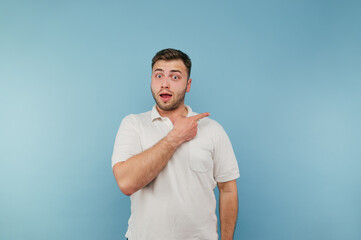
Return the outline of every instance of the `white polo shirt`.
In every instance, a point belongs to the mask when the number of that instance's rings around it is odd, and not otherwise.
[[[145,187],[131,195],[131,214],[128,224],[128,230],[125,236],[131,240],[218,240],[216,209],[216,202],[214,190],[218,182],[225,182],[239,178],[238,165],[229,138],[221,126],[215,121],[209,118],[204,118],[198,121],[198,131],[196,137],[190,141],[182,144],[176,151],[165,167],[154,180]],[[132,114],[125,117],[121,124],[116,137],[112,159],[112,166],[121,161],[125,161],[131,157],[142,152],[151,147],[168,134],[173,127],[172,122],[166,117],[160,117],[155,105],[152,110],[141,114]],[[188,110],[188,116],[196,115],[189,106],[186,106]]]

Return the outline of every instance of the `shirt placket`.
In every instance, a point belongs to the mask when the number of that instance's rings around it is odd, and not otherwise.
[[[160,121],[158,123],[159,128],[161,132],[162,138],[164,137],[172,130],[173,126],[173,125],[169,118],[165,117],[161,117]]]

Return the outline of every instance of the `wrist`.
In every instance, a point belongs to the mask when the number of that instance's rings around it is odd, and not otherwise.
[[[178,148],[182,143],[178,136],[172,131],[170,132],[169,132],[167,136],[164,139],[166,142],[174,148],[176,148],[174,149]]]

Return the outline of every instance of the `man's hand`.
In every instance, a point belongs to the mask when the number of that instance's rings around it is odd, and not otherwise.
[[[177,147],[183,143],[191,140],[196,136],[197,132],[197,128],[198,124],[197,121],[201,119],[210,115],[207,111],[206,113],[202,113],[194,116],[189,117],[179,116],[175,119],[173,128],[169,133],[167,137],[170,142],[173,146]]]
[[[168,135],[150,148],[130,158],[124,162],[119,162],[112,168],[119,187],[124,194],[130,195],[147,185],[162,171],[176,150],[181,144],[194,138],[197,133],[197,121],[210,115],[209,113],[203,113],[190,117],[178,116],[174,122],[174,128],[170,131]]]

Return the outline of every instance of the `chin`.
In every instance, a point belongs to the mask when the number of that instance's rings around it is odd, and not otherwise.
[[[171,104],[166,104],[160,103],[162,104],[157,103],[157,105],[161,110],[166,111],[170,111],[174,110],[179,106],[175,106]]]

